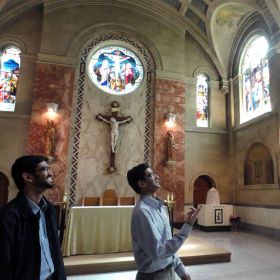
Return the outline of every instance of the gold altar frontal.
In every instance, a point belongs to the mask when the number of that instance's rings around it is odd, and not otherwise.
[[[68,220],[62,246],[63,257],[64,256],[113,253],[125,252],[132,251],[131,236],[130,230],[132,210],[134,206],[93,206],[91,207],[72,207],[69,212]]]

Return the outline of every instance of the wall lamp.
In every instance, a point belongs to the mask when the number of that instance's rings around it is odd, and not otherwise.
[[[170,129],[171,129],[175,127],[176,123],[176,115],[173,113],[169,112],[166,116],[166,120],[165,124],[169,130]]]
[[[46,104],[47,110],[47,118],[50,120],[54,120],[56,118],[59,105],[57,103],[51,102]]]

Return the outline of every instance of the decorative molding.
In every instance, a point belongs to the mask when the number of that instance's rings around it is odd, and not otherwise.
[[[280,205],[269,205],[257,204],[241,203],[236,202],[235,205],[235,206],[244,207],[258,208],[271,209],[280,209]]]
[[[220,93],[225,94],[225,95],[229,93],[229,81],[224,79],[222,79],[220,86]]]
[[[72,57],[61,56],[50,54],[42,53],[38,53],[38,62],[53,64],[65,66],[74,66],[78,63],[77,62],[76,58]]]
[[[260,184],[256,185],[240,185],[236,188],[240,191],[247,191],[264,190],[272,190],[279,189],[279,185],[277,184]]]
[[[0,22],[0,30],[3,30],[7,25],[12,23],[24,13],[32,8],[41,4],[45,1],[43,0],[31,0],[25,1],[27,0],[23,1],[17,1],[17,3],[13,5],[13,7],[3,11],[1,11]]]
[[[0,119],[30,119],[30,115],[24,114],[19,114],[12,112],[0,112]]]
[[[176,81],[180,81],[184,82],[186,78],[186,76],[182,73],[167,71],[160,70],[156,70],[156,78],[161,79],[171,80]]]
[[[236,35],[232,45],[231,51],[229,57],[228,70],[229,68],[229,76],[232,77],[238,75],[239,71],[239,64],[244,48],[248,42],[252,37],[257,35],[266,37],[268,42],[271,35],[269,28],[262,15],[258,12],[254,12],[249,15],[243,19],[240,23],[240,27]]]
[[[20,39],[14,36],[7,36],[9,37],[2,36],[0,40],[0,49],[1,49],[7,46],[11,45],[15,46],[20,49],[22,53],[26,53],[27,49],[26,44]]]
[[[203,133],[212,134],[228,134],[230,133],[226,130],[221,129],[205,128],[191,127],[187,127],[185,130],[185,132]]]
[[[74,39],[69,46],[66,53],[66,56],[71,57],[80,57],[81,54],[79,54],[84,45],[85,45],[92,40],[92,34],[95,34],[95,37],[100,37],[104,34],[117,34],[123,37],[132,37],[136,38],[147,48],[148,48],[155,62],[155,69],[163,69],[163,64],[159,53],[157,48],[151,40],[144,36],[132,27],[121,23],[110,22],[103,23],[98,23],[93,26],[87,28],[77,34]],[[120,42],[126,47],[130,45],[124,42]]]
[[[275,33],[280,30],[279,29],[277,24],[273,16],[269,10],[269,7],[268,9],[267,5],[264,0],[256,0],[258,7],[259,5],[260,10],[263,14],[266,20],[267,21],[272,32],[273,33]]]
[[[192,40],[197,44],[199,48],[207,57],[215,69],[218,76],[225,77],[226,75],[215,53],[216,52],[213,52],[212,48],[209,48],[209,43],[205,41],[202,42],[202,41],[197,40],[197,39],[194,34],[189,33],[191,32],[186,31],[186,38],[188,38]]]
[[[21,53],[20,56],[21,58],[25,58],[30,59],[37,60],[38,57],[37,54],[31,54],[25,53]]]
[[[142,1],[134,0],[105,0],[97,0],[93,1],[89,0],[78,0],[80,1],[72,0],[59,0],[61,1],[53,0],[48,0],[44,6],[44,10],[45,14],[53,12],[64,9],[67,7],[86,6],[109,6],[110,8],[114,7],[126,9],[134,11],[139,14],[152,19],[155,20],[155,18],[160,22],[167,26],[172,28],[176,33],[180,34],[184,34],[186,28],[186,24],[185,20],[178,15],[177,11],[168,5],[166,5],[160,1],[140,0]]]
[[[233,132],[237,132],[241,130],[246,129],[249,127],[252,127],[257,125],[262,121],[269,120],[267,119],[272,119],[273,117],[277,117],[277,113],[271,112],[266,112],[268,113],[264,113],[264,114],[250,120],[244,123],[238,125],[237,127],[233,128]]]

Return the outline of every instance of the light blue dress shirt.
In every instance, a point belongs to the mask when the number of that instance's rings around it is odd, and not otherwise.
[[[185,223],[180,230],[173,236],[172,236],[166,207],[163,204],[159,198],[154,199],[153,197],[142,195],[141,196],[133,211],[131,225],[132,243],[135,261],[136,261],[139,272],[146,273],[150,273],[164,268],[173,262],[175,271],[181,278],[185,273],[185,269],[183,264],[176,253],[188,236],[192,228],[192,226]]]
[[[49,247],[49,243],[47,235],[46,224],[44,213],[46,211],[47,205],[43,198],[42,198],[40,202],[40,206],[39,206],[26,196],[33,213],[36,215],[40,212],[39,227],[39,236],[41,251],[41,263],[40,276],[40,280],[44,280],[48,278],[54,271],[54,265],[51,257],[51,253]]]

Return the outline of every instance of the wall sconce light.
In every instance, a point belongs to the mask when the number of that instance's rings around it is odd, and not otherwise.
[[[57,114],[57,112],[59,105],[53,102],[48,103],[46,104],[47,110],[47,118],[50,120],[54,120],[56,118]]]
[[[175,127],[176,121],[176,115],[173,113],[169,112],[166,116],[166,120],[165,124],[169,130],[170,129],[171,129]]]

